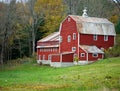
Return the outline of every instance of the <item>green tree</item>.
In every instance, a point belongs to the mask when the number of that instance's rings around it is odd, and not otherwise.
[[[115,27],[116,33],[119,34],[120,34],[120,19],[118,19],[118,21]]]
[[[16,2],[17,1],[13,0],[9,3],[11,4],[4,4],[3,2],[3,7],[1,8],[0,15],[1,13],[0,18],[0,31],[1,37],[0,35],[1,39],[2,44],[1,42],[2,45],[1,46],[1,50],[0,53],[1,51],[0,60],[1,64],[3,64],[3,62],[6,62],[9,58],[8,59],[9,55],[8,57],[9,53],[9,39],[15,30],[16,28],[16,22],[17,18],[16,13]]]

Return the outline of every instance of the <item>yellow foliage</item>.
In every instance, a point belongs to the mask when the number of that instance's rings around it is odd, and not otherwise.
[[[110,17],[110,21],[115,24],[116,24],[119,18],[119,16],[118,15],[114,15]]]
[[[62,0],[37,0],[37,1],[34,8],[36,13],[39,15],[44,15],[45,17],[45,25],[43,27],[44,30],[47,30],[47,34],[45,35],[49,35],[48,34],[53,32],[57,30],[55,29],[58,29],[61,21],[65,18],[65,12],[64,14],[65,6],[63,4]]]

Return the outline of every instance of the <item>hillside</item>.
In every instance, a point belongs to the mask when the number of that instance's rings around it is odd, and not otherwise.
[[[62,68],[54,68],[47,66],[42,66],[31,63],[25,63],[20,65],[12,66],[8,66],[1,68],[0,69],[0,91],[37,91],[35,90],[44,91],[120,91],[120,57],[116,57],[118,58],[113,58],[101,60],[93,64],[88,65],[84,66],[77,66]]]

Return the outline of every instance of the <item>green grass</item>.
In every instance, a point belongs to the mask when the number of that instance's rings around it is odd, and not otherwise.
[[[120,57],[116,57],[118,58],[113,58],[102,60],[92,64],[83,66],[77,66],[61,68],[55,68],[47,66],[42,66],[31,63],[21,64],[22,65],[9,66],[1,67],[0,70],[0,91],[42,91],[104,91],[119,91],[120,89]]]

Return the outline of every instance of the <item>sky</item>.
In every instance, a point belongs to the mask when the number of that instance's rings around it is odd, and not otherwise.
[[[8,3],[12,0],[0,0],[1,1],[3,1]],[[28,0],[16,0],[16,2],[21,1],[25,2],[26,1]]]

